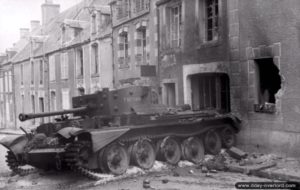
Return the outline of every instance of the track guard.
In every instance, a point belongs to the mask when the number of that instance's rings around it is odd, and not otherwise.
[[[73,136],[76,136],[83,133],[87,132],[87,131],[80,128],[72,127],[66,127],[62,129],[57,132],[59,134],[65,138],[68,139]]]
[[[18,136],[7,136],[0,140],[0,144],[2,145],[13,152],[16,155],[24,152],[24,148],[28,142],[28,137],[27,139],[26,135],[20,135]]]
[[[91,133],[93,147],[93,151],[96,152],[102,148],[115,140],[124,134],[131,129],[127,128],[123,128],[125,129],[116,129],[104,131],[93,131],[89,132]]]

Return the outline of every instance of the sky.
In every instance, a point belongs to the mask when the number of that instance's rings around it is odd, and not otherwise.
[[[41,6],[46,0],[0,0],[0,53],[3,52],[8,48],[12,47],[14,43],[18,41],[20,36],[20,28],[30,28],[30,20],[37,20],[41,21]],[[56,4],[60,4],[60,12],[78,3],[83,0],[52,0]]]

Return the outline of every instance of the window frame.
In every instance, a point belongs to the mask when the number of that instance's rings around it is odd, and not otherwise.
[[[49,78],[50,82],[52,82],[56,81],[56,56],[54,55],[50,55],[49,58]]]
[[[44,61],[41,59],[39,62],[39,69],[40,73],[39,78],[40,79],[39,84],[42,85],[44,84]]]
[[[69,61],[68,52],[65,52],[61,53],[60,60],[61,58],[61,79],[63,80],[67,80],[69,77]]]
[[[29,84],[34,85],[35,80],[34,82],[35,78],[34,65],[34,60],[31,60],[30,62],[31,76],[31,83]]]
[[[183,18],[183,3],[180,1],[177,2],[171,5],[167,6],[167,10],[166,12],[168,16],[168,21],[169,39],[169,44],[171,48],[176,48],[181,47],[182,43],[182,36]],[[176,14],[175,11],[176,9],[178,9]],[[176,20],[177,18],[177,22]]]
[[[83,59],[84,55],[83,48],[81,47],[76,49],[76,55],[75,57],[76,61],[75,59],[76,65],[76,76],[79,78],[83,77],[84,73],[84,66],[83,61],[84,63],[84,57]]]
[[[220,4],[219,0],[204,0],[204,4],[205,22],[205,42],[209,42],[216,41],[219,39],[220,27]],[[208,1],[212,1],[212,3],[210,6],[212,9],[212,15],[210,16],[208,16],[208,4],[207,6]],[[211,19],[212,21],[212,25],[210,30],[209,27],[208,20]],[[208,32],[211,31],[212,33],[211,39],[210,40]],[[217,26],[214,25],[217,23]],[[217,14],[216,11],[216,9],[217,10]],[[217,9],[216,8],[217,5]]]
[[[92,68],[91,66],[92,71],[92,75],[97,75],[98,77],[100,69],[99,62],[99,47],[98,43],[95,43],[91,45],[92,51],[92,61],[91,59],[92,63]]]

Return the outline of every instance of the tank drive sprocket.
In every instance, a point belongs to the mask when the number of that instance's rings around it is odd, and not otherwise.
[[[85,167],[86,163],[87,164],[89,156],[89,151],[91,151],[91,144],[88,142],[83,142],[77,141],[77,142],[70,143],[66,149],[65,156],[65,160],[67,164],[71,170],[80,174],[81,175],[94,180],[98,180],[102,177],[98,175],[101,173],[96,172]]]
[[[26,175],[31,173],[35,171],[35,168],[23,168],[21,167],[25,164],[20,163],[14,153],[11,151],[7,151],[6,160],[7,165],[13,173],[21,175]]]

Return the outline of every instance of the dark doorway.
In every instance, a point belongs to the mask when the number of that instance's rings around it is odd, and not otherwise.
[[[229,82],[229,78],[227,74],[211,73],[206,74],[196,74],[191,76],[192,99],[192,106],[193,110],[215,110],[219,112],[230,112],[230,105]]]

